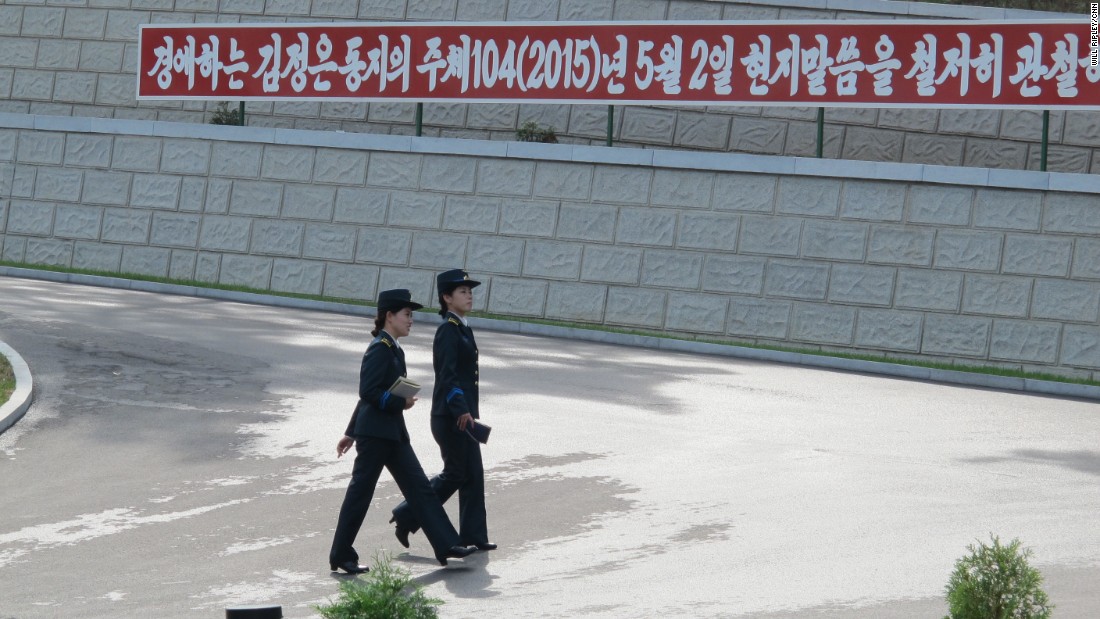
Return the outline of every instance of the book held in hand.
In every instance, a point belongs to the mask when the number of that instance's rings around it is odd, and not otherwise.
[[[409,398],[415,396],[419,391],[421,387],[419,383],[412,381],[405,377],[399,377],[388,390],[392,396],[403,398]]]
[[[475,421],[467,426],[466,433],[475,440],[483,444],[487,444],[491,430],[491,426]]]

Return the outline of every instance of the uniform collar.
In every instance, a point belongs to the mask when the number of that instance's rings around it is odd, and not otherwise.
[[[397,348],[401,348],[400,342],[385,330],[383,328],[380,332],[379,337],[386,339],[394,344]]]
[[[464,317],[459,315],[452,311],[448,311],[448,316],[454,317],[461,322],[463,326],[469,327],[468,320]]]

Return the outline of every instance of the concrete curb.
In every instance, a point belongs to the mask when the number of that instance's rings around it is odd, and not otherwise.
[[[14,371],[16,387],[10,399],[0,406],[0,435],[11,427],[24,416],[33,400],[33,381],[31,373],[26,363],[18,353],[4,342],[0,340],[0,354],[7,358]]]
[[[1100,400],[1100,387],[1070,383],[920,367],[884,362],[863,360],[655,337],[505,320],[470,317],[471,326],[491,331],[535,335],[577,340],[755,360],[969,386],[1022,392],[1034,394]],[[326,302],[180,285],[148,282],[112,277],[74,274],[0,266],[0,276],[4,276],[215,299],[262,305],[364,316],[375,316],[374,307],[332,302]],[[442,319],[433,312],[417,312],[417,321],[438,325]]]

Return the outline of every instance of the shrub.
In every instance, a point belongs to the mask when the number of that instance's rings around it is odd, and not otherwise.
[[[375,564],[364,578],[347,578],[340,583],[340,596],[329,605],[314,607],[325,619],[436,619],[438,615],[436,607],[443,604],[443,600],[427,597],[421,585],[413,582],[408,571],[393,565],[390,556],[375,554]]]
[[[558,143],[554,127],[541,128],[535,121],[529,121],[520,126],[516,133],[518,140],[528,142]]]
[[[229,110],[228,103],[223,101],[217,105],[212,117],[210,124],[221,125],[240,125],[239,109],[235,109]]]
[[[1020,550],[1020,542],[1017,538],[1006,546],[1001,545],[998,537],[991,535],[992,546],[979,542],[977,547],[969,545],[970,554],[958,560],[946,588],[949,613],[946,619],[1049,619],[1053,608],[1041,586],[1043,577],[1038,570],[1030,566],[1027,560],[1031,553],[1030,549]]]

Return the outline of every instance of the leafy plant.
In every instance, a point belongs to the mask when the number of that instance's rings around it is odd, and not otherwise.
[[[516,133],[518,140],[528,142],[557,143],[555,130],[552,126],[544,128],[539,126],[535,121],[529,121],[520,126]]]
[[[0,405],[5,404],[9,399],[14,391],[16,384],[13,370],[6,357],[0,354]]]
[[[992,546],[978,541],[978,546],[968,545],[970,554],[959,559],[945,589],[950,612],[945,619],[1049,619],[1053,607],[1041,587],[1043,578],[1040,572],[1029,565],[1027,560],[1032,554],[1030,549],[1020,550],[1020,540],[1014,539],[1007,546],[1001,545],[999,537],[991,535]]]
[[[223,101],[217,105],[212,118],[209,124],[222,125],[240,125],[240,120],[239,109],[234,109],[230,110],[228,106],[228,102]]]
[[[443,600],[427,597],[421,585],[413,582],[409,572],[393,564],[390,555],[382,553],[374,556],[375,564],[364,578],[350,578],[340,582],[340,596],[329,605],[314,607],[325,619],[435,619],[439,616],[436,607],[443,604]]]

